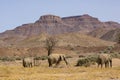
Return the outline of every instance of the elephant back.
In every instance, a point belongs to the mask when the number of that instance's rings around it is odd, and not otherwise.
[[[98,59],[99,59],[105,62],[106,61],[110,60],[112,57],[108,54],[100,54],[98,55]]]

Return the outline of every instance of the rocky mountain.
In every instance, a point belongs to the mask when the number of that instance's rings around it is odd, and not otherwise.
[[[106,22],[102,23],[104,24],[104,27],[100,27],[95,29],[92,31],[88,33],[87,34],[94,37],[98,38],[102,38],[101,37],[105,35],[103,34],[107,34],[106,33],[117,28],[120,28],[120,24],[116,22],[108,21],[110,22]]]
[[[9,30],[5,32],[0,34],[0,37],[6,36],[7,37],[11,35],[14,36],[18,35],[21,36],[27,36],[38,35],[44,32],[50,34],[58,34],[71,32],[82,31],[88,31],[88,32],[97,28],[102,27],[110,27],[114,28],[116,27],[120,27],[120,24],[113,22],[102,22],[98,20],[99,19],[93,17],[86,14],[84,15],[78,16],[66,17],[60,18],[59,16],[51,15],[45,15],[41,16],[39,20],[38,19],[35,23],[25,24],[24,24],[21,26],[16,27],[14,30]]]
[[[87,14],[84,15],[77,16],[65,17],[61,18],[61,17],[54,15],[44,15],[39,18],[36,22],[27,24],[24,24],[15,28],[16,29],[6,31],[2,33],[0,33],[0,40],[4,40],[2,41],[7,42],[11,44],[17,42],[18,42],[32,36],[38,36],[43,33],[46,33],[50,35],[54,35],[67,33],[76,32],[84,33],[87,34],[85,33],[95,32],[90,34],[90,35],[92,34],[93,36],[97,36],[98,32],[102,32],[101,31],[97,31],[96,33],[96,30],[102,29],[109,30],[109,29],[111,30],[115,28],[120,28],[120,24],[115,22],[109,21],[111,22],[102,22],[96,18],[91,16]],[[101,37],[103,34],[104,33],[100,33]]]
[[[118,39],[118,36],[120,36],[120,28],[112,30],[111,30],[107,32],[107,33],[100,37],[101,39],[109,41],[115,41],[115,43]]]

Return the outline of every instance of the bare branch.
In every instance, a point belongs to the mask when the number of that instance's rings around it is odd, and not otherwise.
[[[48,56],[51,54],[54,49],[55,45],[56,46],[57,41],[54,37],[50,37],[46,39],[45,43],[45,47],[48,52]]]

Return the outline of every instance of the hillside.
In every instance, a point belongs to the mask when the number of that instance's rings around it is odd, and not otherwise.
[[[92,31],[86,34],[88,35],[96,38],[100,38],[108,32],[117,28],[99,28],[95,29]]]
[[[57,46],[73,46],[74,48],[74,46],[89,47],[94,47],[92,46],[96,47],[101,46],[106,46],[113,45],[113,43],[111,42],[105,41],[95,38],[89,36],[79,33],[66,33],[64,34],[56,35],[52,36],[57,39],[58,43],[57,42]],[[50,35],[47,34],[41,34],[40,36],[32,37],[30,37],[18,43],[17,46],[22,46],[26,47],[24,46],[29,47],[31,46],[34,47],[32,46],[36,47],[40,46],[44,46],[45,39]]]
[[[116,30],[111,30],[105,34],[101,37],[100,38],[104,40],[111,41],[117,41],[118,37],[119,34],[120,36],[120,29],[114,29]]]
[[[78,16],[62,17],[61,19],[61,17],[54,15],[44,15],[39,18],[36,22],[32,23],[24,24],[20,26],[19,26],[12,30],[8,30],[2,33],[0,33],[0,40],[2,40],[7,43],[11,44],[15,44],[13,43],[21,41],[29,37],[34,36],[38,36],[43,33],[50,34],[50,35],[65,34],[63,33],[79,32],[85,34],[89,32],[93,32],[98,29],[103,28],[104,31],[104,28],[109,29],[120,28],[120,24],[116,22],[108,21],[110,22],[102,22],[97,18],[91,16],[87,14]],[[92,35],[96,35],[100,33],[92,33]],[[101,32],[100,34],[100,35],[101,37]],[[100,32],[102,31],[98,31]],[[103,33],[102,34],[103,36]]]

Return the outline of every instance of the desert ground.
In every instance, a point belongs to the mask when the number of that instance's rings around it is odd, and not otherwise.
[[[120,80],[120,59],[114,58],[113,61],[113,67],[111,68],[98,68],[96,64],[89,67],[75,67],[75,65],[78,59],[76,58],[70,58],[68,59],[69,65],[66,66],[64,62],[63,61],[61,62],[59,67],[55,68],[56,67],[48,67],[48,63],[47,60],[41,60],[40,63],[42,63],[38,66],[30,68],[24,68],[22,65],[22,64],[21,60],[17,61],[9,62],[0,62],[0,80]]]

